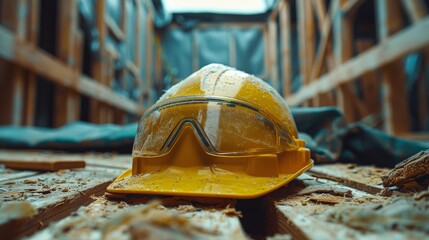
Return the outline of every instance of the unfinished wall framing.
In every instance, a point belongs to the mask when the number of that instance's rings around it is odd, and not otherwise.
[[[78,0],[22,0],[15,1],[1,0],[0,27],[0,70],[2,78],[0,82],[1,124],[24,125],[35,125],[36,107],[36,99],[39,76],[54,84],[53,96],[48,104],[52,105],[52,118],[46,126],[59,126],[78,120],[86,120],[96,123],[115,123],[122,124],[143,112],[143,102],[150,102],[149,91],[153,77],[151,72],[143,69],[151,69],[154,56],[153,49],[153,17],[151,2],[144,0],[120,0],[120,21],[115,21],[109,13],[106,0],[87,1],[86,4],[93,4],[95,24],[93,31],[98,38],[95,42],[98,47],[90,53],[85,52],[84,45],[88,37],[79,24]],[[40,46],[41,41],[38,35],[42,28],[40,18],[45,10],[40,4],[50,1],[56,5],[53,23],[56,27],[54,51],[50,52]],[[129,16],[125,12],[127,5],[138,21],[126,25]],[[145,47],[144,56],[140,54],[127,54],[123,49],[130,48],[138,53]],[[83,62],[89,60],[90,72],[83,74]],[[132,86],[125,80],[126,76],[132,79]],[[133,37],[132,46],[125,40]],[[146,40],[142,41],[142,32],[145,32]],[[82,110],[84,104],[89,106]],[[142,46],[142,42],[146,42],[146,46]],[[113,45],[109,38],[114,39]],[[135,91],[130,93],[127,88]],[[114,81],[119,82],[116,87]]]
[[[314,106],[338,106],[343,112],[347,121],[352,122],[361,120],[365,118],[374,124],[374,119],[381,118],[384,130],[394,135],[422,139],[429,139],[429,134],[411,132],[409,114],[409,109],[403,60],[406,55],[417,52],[423,54],[428,62],[429,36],[426,31],[429,27],[429,19],[427,15],[426,4],[423,0],[384,0],[370,1],[366,4],[374,4],[376,40],[356,36],[353,32],[356,22],[363,21],[357,16],[357,12],[366,0],[338,0],[328,1],[322,0],[298,1],[280,0],[272,12],[267,24],[273,35],[278,31],[280,32],[281,57],[282,65],[278,67],[282,77],[283,92],[288,103],[293,106],[299,105]],[[298,32],[298,39],[301,86],[298,91],[292,92],[291,61],[298,61],[291,53],[291,14],[296,11],[296,21],[295,26]],[[421,122],[427,117],[426,96],[425,88],[421,87],[418,103],[419,113]],[[275,65],[271,65],[270,78],[276,81],[278,77]],[[271,58],[276,46],[273,41],[267,57]],[[425,76],[420,76],[421,85]],[[370,18],[369,13],[364,13]],[[294,4],[296,9],[291,8]]]

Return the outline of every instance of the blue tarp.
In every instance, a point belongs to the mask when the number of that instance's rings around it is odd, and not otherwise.
[[[312,157],[316,163],[349,162],[361,164],[371,164],[384,167],[391,167],[410,156],[418,152],[429,148],[429,144],[401,139],[390,136],[383,132],[358,123],[346,125],[343,116],[336,108],[330,107],[320,108],[297,108],[292,110],[301,138],[305,139],[312,152]],[[113,151],[130,153],[138,123],[133,123],[121,126],[110,124],[104,124],[100,125],[83,122],[76,122],[56,129],[32,127],[22,127],[6,126],[0,127],[0,148],[28,148],[73,151]]]

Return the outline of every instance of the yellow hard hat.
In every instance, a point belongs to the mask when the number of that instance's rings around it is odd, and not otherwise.
[[[211,64],[204,67],[170,89],[149,109],[145,112],[140,120],[133,148],[133,168],[124,172],[108,187],[107,192],[115,193],[171,195],[236,198],[255,198],[272,191],[286,184],[311,167],[313,162],[303,140],[298,139],[297,130],[289,109],[280,95],[269,85],[256,77],[220,64]]]

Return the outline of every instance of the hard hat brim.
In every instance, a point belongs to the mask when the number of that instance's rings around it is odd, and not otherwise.
[[[252,176],[244,172],[232,172],[213,166],[206,166],[184,167],[172,166],[166,167],[161,170],[132,175],[132,170],[128,169],[119,176],[107,189],[108,193],[127,194],[140,194],[163,195],[186,196],[228,198],[247,199],[256,198],[275,190],[285,185],[297,177],[305,171],[312,167],[313,161],[310,159],[304,162],[296,161],[301,166],[294,166],[295,171],[291,174],[280,174],[275,177],[266,177]]]

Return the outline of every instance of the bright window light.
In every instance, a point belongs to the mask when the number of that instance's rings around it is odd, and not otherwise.
[[[267,11],[269,5],[267,0],[162,0],[166,11],[173,13],[196,13],[200,12],[215,13],[238,14],[258,14]]]

